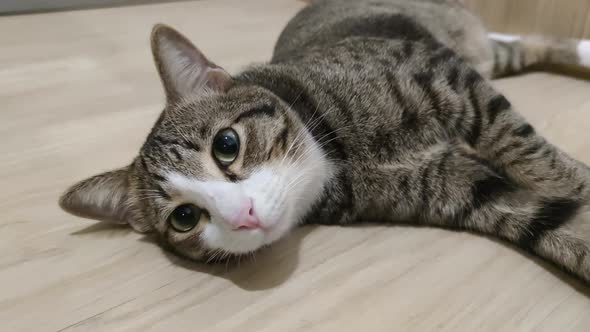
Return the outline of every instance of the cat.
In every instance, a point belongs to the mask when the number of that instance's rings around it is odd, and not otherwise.
[[[70,187],[60,199],[60,207],[77,216],[129,225],[139,232],[155,232],[167,247],[192,260],[214,261],[224,256],[251,253],[280,239],[298,224],[348,225],[365,221],[435,226],[484,234],[502,239],[551,262],[590,283],[590,218],[585,215],[590,198],[590,169],[545,140],[513,108],[508,100],[491,86],[489,79],[514,74],[538,63],[557,63],[590,66],[590,42],[488,34],[480,20],[456,1],[426,0],[317,0],[302,9],[287,25],[278,40],[270,63],[254,65],[233,76],[214,63],[180,33],[165,25],[155,25],[151,38],[152,53],[165,91],[166,105],[132,164],[88,178]]]

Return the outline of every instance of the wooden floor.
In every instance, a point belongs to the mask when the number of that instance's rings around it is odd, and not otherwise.
[[[202,1],[0,18],[0,331],[446,331],[590,331],[590,288],[502,243],[473,235],[425,228],[391,227],[333,228],[323,227],[299,229],[294,235],[237,266],[205,266],[180,260],[161,251],[149,237],[65,215],[55,204],[59,194],[73,181],[130,162],[163,106],[163,97],[148,47],[148,35],[153,23],[166,22],[187,33],[213,60],[234,72],[246,64],[269,59],[275,37],[301,4],[292,0],[241,1],[237,0]],[[590,164],[590,82],[548,74],[533,74],[496,83],[531,122],[553,142]]]

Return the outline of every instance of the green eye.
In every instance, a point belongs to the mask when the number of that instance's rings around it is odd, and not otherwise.
[[[240,144],[239,138],[237,133],[231,128],[227,128],[220,131],[215,137],[213,141],[213,155],[215,158],[221,165],[226,166],[230,165],[237,157],[239,152]]]
[[[201,209],[192,204],[184,204],[175,208],[169,218],[169,223],[176,231],[181,232],[187,232],[193,229],[198,223],[201,217]]]

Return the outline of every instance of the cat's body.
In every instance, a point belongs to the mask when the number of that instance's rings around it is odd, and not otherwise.
[[[419,0],[415,1],[399,0],[373,1],[368,0],[352,1],[315,1],[292,19],[279,38],[275,47],[272,63],[292,58],[296,54],[302,54],[311,49],[325,46],[352,36],[383,38],[393,40],[408,40],[425,43],[435,41],[450,48],[466,59],[483,73],[490,75],[493,68],[493,50],[485,29],[479,18],[474,15],[456,1],[450,0],[445,1]]]
[[[62,206],[72,212],[87,217],[127,222],[140,231],[156,230],[177,252],[196,259],[214,258],[218,254],[251,252],[280,238],[298,223],[348,224],[363,221],[418,223],[479,232],[505,239],[553,262],[590,282],[590,220],[583,215],[590,198],[590,170],[545,141],[484,78],[503,75],[540,61],[586,64],[585,43],[549,42],[545,39],[525,38],[508,42],[489,40],[479,20],[456,3],[448,1],[323,1],[313,2],[290,22],[277,43],[271,63],[250,68],[233,78],[205,58],[188,41],[167,27],[156,27],[152,40],[156,61],[167,92],[168,104],[131,167],[103,174],[74,186],[62,197]],[[198,214],[193,224],[186,218]]]

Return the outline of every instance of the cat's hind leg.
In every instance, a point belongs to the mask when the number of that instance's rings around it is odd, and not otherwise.
[[[490,163],[512,181],[542,195],[568,198],[575,194],[586,199],[590,199],[590,168],[581,162],[574,159],[539,135],[532,125],[513,109],[512,105],[504,96],[500,94],[485,80],[480,77],[473,70],[467,70],[466,79],[470,84],[465,84],[464,99],[469,106],[469,113],[457,127],[461,137],[474,152]]]
[[[510,197],[510,201],[523,203],[513,209],[519,210],[526,207],[528,218],[518,225],[519,231],[512,233],[505,231],[506,227],[501,227],[498,235],[558,264],[590,282],[590,260],[588,253],[590,246],[590,218],[586,212],[590,199],[590,167],[574,159],[558,148],[548,142],[520,115],[516,112],[506,98],[493,89],[490,84],[472,70],[465,71],[464,98],[469,110],[468,114],[457,127],[459,136],[473,156],[482,160],[482,164],[488,164],[493,171],[518,189],[519,195]],[[515,223],[508,217],[507,227],[516,230]]]
[[[590,283],[590,220],[585,213],[587,201],[576,192],[569,196],[542,194],[513,181],[499,169],[476,153],[468,146],[462,143],[450,144],[443,143],[415,155],[402,163],[382,166],[370,172],[371,176],[365,177],[366,192],[370,192],[374,199],[366,203],[365,214],[370,216],[375,206],[384,206],[390,209],[382,212],[397,221],[413,222],[453,229],[468,230],[493,236],[507,241],[548,260]]]
[[[527,36],[493,33],[489,33],[488,36],[492,44],[494,58],[493,77],[496,78],[516,74],[532,66],[537,65],[551,66],[554,65],[569,65],[590,68],[590,40],[580,40],[541,36]]]

